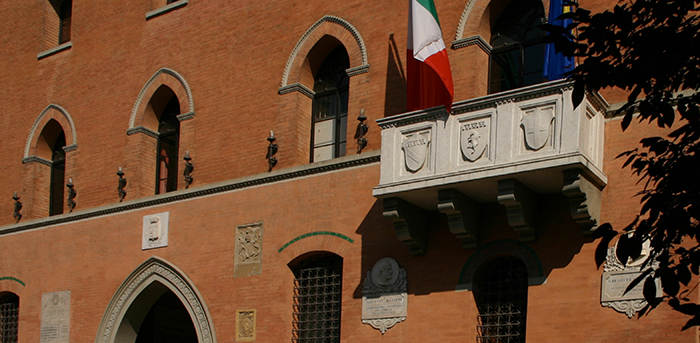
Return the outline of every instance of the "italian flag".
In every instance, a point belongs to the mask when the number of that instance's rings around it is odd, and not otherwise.
[[[443,105],[450,111],[454,96],[453,83],[450,66],[435,6],[433,0],[410,0],[409,11],[407,54],[407,103],[409,111],[418,110]]]

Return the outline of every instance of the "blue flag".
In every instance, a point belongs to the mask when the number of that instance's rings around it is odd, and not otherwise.
[[[563,78],[563,74],[574,69],[575,65],[574,57],[567,57],[560,53],[556,53],[554,46],[551,42],[546,47],[543,76],[550,81]],[[550,0],[550,11],[548,19],[549,24],[565,27],[573,21],[569,19],[562,20],[556,19],[564,13],[571,11],[571,6],[564,6],[562,0]]]

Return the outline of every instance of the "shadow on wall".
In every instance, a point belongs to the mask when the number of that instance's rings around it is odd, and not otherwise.
[[[401,62],[401,54],[400,54],[394,39],[394,35],[393,33],[389,35],[387,59],[387,71],[385,93],[385,102],[384,117],[406,112],[407,108],[406,87],[406,79],[403,66]]]
[[[518,235],[508,224],[505,207],[497,203],[482,204],[481,216],[479,220],[480,234],[479,246],[475,249],[463,249],[460,240],[450,232],[446,215],[436,211],[427,211],[428,246],[426,255],[411,256],[407,245],[399,241],[395,234],[393,224],[382,216],[383,209],[382,200],[377,200],[355,233],[362,235],[362,277],[353,294],[353,298],[361,298],[365,276],[379,259],[389,257],[394,259],[406,270],[408,283],[408,294],[421,295],[437,292],[452,292],[465,280],[472,279],[463,273],[475,270],[478,265],[470,266],[469,263],[490,261],[491,257],[485,259],[475,253],[483,254],[486,249],[479,248],[497,246],[502,242],[519,245],[531,252],[537,264],[541,266],[541,275],[528,275],[532,284],[541,284],[554,269],[566,268],[584,244],[592,242],[591,238],[580,233],[579,227],[570,216],[568,199],[560,194],[540,196],[540,221],[539,237],[534,243],[518,243]],[[495,249],[496,253],[493,257],[504,256],[503,249]]]

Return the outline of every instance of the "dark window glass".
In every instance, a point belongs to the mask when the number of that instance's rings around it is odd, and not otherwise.
[[[329,254],[316,256],[303,261],[296,267],[292,268],[295,276],[294,289],[293,330],[293,342],[304,343],[327,343],[340,342],[340,327],[342,280],[342,258],[336,255]]]
[[[19,297],[12,293],[0,294],[0,343],[17,343],[18,329]]]
[[[59,44],[65,43],[71,41],[71,32],[72,10],[72,0],[64,0],[60,3],[59,18],[60,22],[59,35]]]
[[[65,152],[63,148],[66,144],[65,135],[62,131],[57,138],[52,148],[52,162],[50,186],[50,194],[49,215],[63,214],[64,187],[65,175]]]
[[[544,31],[535,26],[544,23],[544,10],[540,1],[532,0],[514,0],[503,11],[492,31],[491,45],[493,49],[491,53],[489,84],[489,93],[494,93],[544,82],[543,72],[545,53],[545,45],[542,41],[545,35]]]
[[[179,132],[180,124],[177,116],[180,112],[179,102],[177,97],[173,96],[165,107],[160,117],[158,133],[159,133],[157,152],[157,162],[156,173],[157,177],[156,194],[173,191],[177,189],[177,176],[179,143]]]
[[[512,256],[503,256],[492,260],[479,268],[474,293],[478,311],[477,343],[518,343],[525,342],[526,334],[527,290],[528,283],[526,267],[522,261]]]
[[[346,155],[347,118],[348,106],[348,89],[349,79],[345,70],[350,67],[347,52],[343,46],[338,46],[329,54],[320,67],[315,80],[314,89],[315,94],[312,109],[313,130],[312,135],[312,151],[311,162],[316,162]]]

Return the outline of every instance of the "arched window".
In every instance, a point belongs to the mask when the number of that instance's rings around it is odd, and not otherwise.
[[[46,125],[42,131],[37,149],[46,151],[45,155],[51,157],[51,170],[49,184],[49,215],[63,214],[64,197],[65,165],[65,152],[63,148],[66,146],[66,139],[65,134],[61,126],[57,121],[52,119]]]
[[[540,0],[513,0],[503,11],[493,27],[490,44],[493,48],[491,54],[489,80],[489,93],[494,93],[544,82],[543,72],[545,55],[545,45],[542,41],[545,35],[544,31],[536,27],[545,22],[544,9]]]
[[[347,116],[348,108],[348,91],[349,77],[345,71],[349,66],[349,60],[347,50],[340,44],[332,51],[328,55],[317,71],[314,84],[314,96],[312,108],[312,150],[311,162],[316,162],[346,155]]]
[[[520,259],[512,256],[501,256],[484,263],[476,272],[476,281],[474,287],[474,295],[479,313],[477,331],[477,342],[482,343],[517,343],[526,341],[526,325],[528,278],[526,266]]]
[[[9,293],[0,293],[0,343],[16,343],[18,335],[18,324],[19,302],[19,298],[16,294]]]
[[[180,105],[177,97],[171,89],[166,86],[162,86],[154,93],[150,104],[158,120],[157,164],[156,165],[156,194],[160,194],[176,190],[177,188],[177,175],[178,163],[180,123],[177,117],[180,112]]]
[[[340,327],[343,259],[339,256],[329,253],[318,253],[308,257],[301,257],[289,264],[295,276],[294,285],[293,333],[292,341],[301,343],[312,342],[340,342]]]

